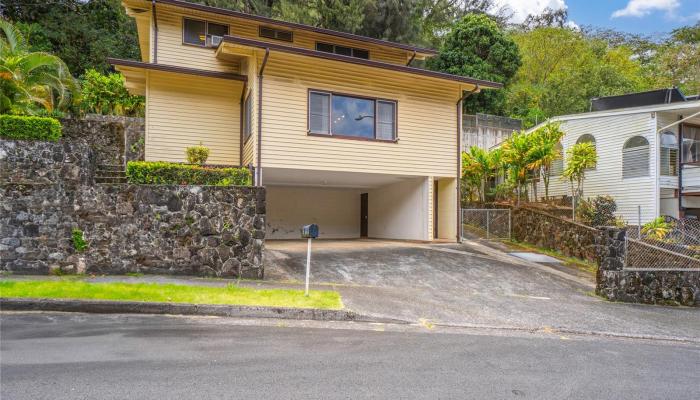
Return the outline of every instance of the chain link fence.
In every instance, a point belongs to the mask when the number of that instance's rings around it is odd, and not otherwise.
[[[461,223],[462,231],[462,238],[475,237],[489,239],[511,239],[511,209],[462,209],[462,219]]]
[[[639,221],[637,225],[628,228],[625,244],[625,257],[624,268],[630,270],[700,270],[700,222],[695,219],[684,218],[680,219],[668,216],[662,216],[643,224]]]

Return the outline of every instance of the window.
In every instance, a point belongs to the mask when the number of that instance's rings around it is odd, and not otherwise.
[[[597,151],[595,138],[592,135],[588,134],[583,134],[577,139],[576,144],[585,143],[589,143],[593,146],[596,151]],[[596,168],[595,166],[589,169],[590,170],[595,170]]]
[[[550,172],[550,176],[561,176],[563,172],[564,168],[563,151],[563,147],[560,142],[556,144],[555,149],[559,157],[552,161]]]
[[[649,143],[646,138],[639,136],[634,136],[626,141],[623,147],[622,155],[623,163],[623,179],[649,176]]]
[[[252,113],[253,109],[251,92],[246,97],[244,103],[244,122],[243,126],[244,132],[244,142],[252,135]]]
[[[362,49],[354,48],[327,43],[317,42],[316,45],[316,50],[319,51],[354,57],[358,58],[369,59],[369,51]]]
[[[289,42],[293,42],[293,33],[290,31],[267,27],[261,26],[259,28],[259,36],[261,37],[283,41]]]
[[[183,43],[201,46],[207,46],[214,47],[218,45],[218,41],[217,41],[211,37],[219,38],[229,34],[229,27],[226,25],[214,23],[206,21],[196,20],[184,18],[183,25]]]
[[[309,91],[309,133],[392,141],[396,139],[397,102],[393,101],[368,98],[314,91]]]
[[[668,131],[661,134],[660,147],[660,174],[668,176],[677,176],[678,174],[677,166],[678,152],[678,144],[676,136],[673,132]]]
[[[682,159],[684,163],[695,163],[700,162],[700,127],[696,126],[682,125],[683,137],[682,147],[683,155]]]

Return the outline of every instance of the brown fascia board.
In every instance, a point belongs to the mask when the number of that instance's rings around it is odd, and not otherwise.
[[[228,43],[295,54],[344,62],[378,68],[447,80],[475,85],[481,88],[490,88],[497,89],[503,86],[501,83],[494,82],[429,70],[382,62],[324,52],[303,48],[289,46],[239,37],[226,35],[221,43]]]
[[[261,22],[267,24],[282,26],[289,28],[310,31],[316,33],[339,37],[360,42],[372,43],[378,45],[396,48],[429,56],[439,54],[436,50],[387,41],[338,31],[285,21],[221,8],[192,3],[180,0],[153,0],[157,3],[165,4],[190,9],[224,15]]]
[[[200,76],[247,82],[247,76],[231,73],[204,70],[161,64],[141,62],[141,61],[107,58],[107,62],[112,65],[117,66],[140,68],[154,70]]]

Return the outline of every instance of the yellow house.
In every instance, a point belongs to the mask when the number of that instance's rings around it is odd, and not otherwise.
[[[461,106],[463,98],[482,89],[499,88],[501,84],[410,67],[411,61],[434,56],[436,51],[176,0],[123,0],[127,13],[136,20],[142,61],[109,59],[125,77],[129,91],[146,96],[145,160],[184,161],[186,147],[201,143],[211,149],[210,163],[254,167],[254,182],[267,188],[267,238],[299,238],[299,226],[308,223],[319,223],[322,238],[357,238],[362,237],[415,240],[458,240]]]

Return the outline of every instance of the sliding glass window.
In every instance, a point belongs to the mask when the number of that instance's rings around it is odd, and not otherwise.
[[[315,91],[309,91],[309,132],[315,134],[324,134],[333,136],[362,138],[392,141],[396,139],[396,102],[394,101],[352,96]]]

